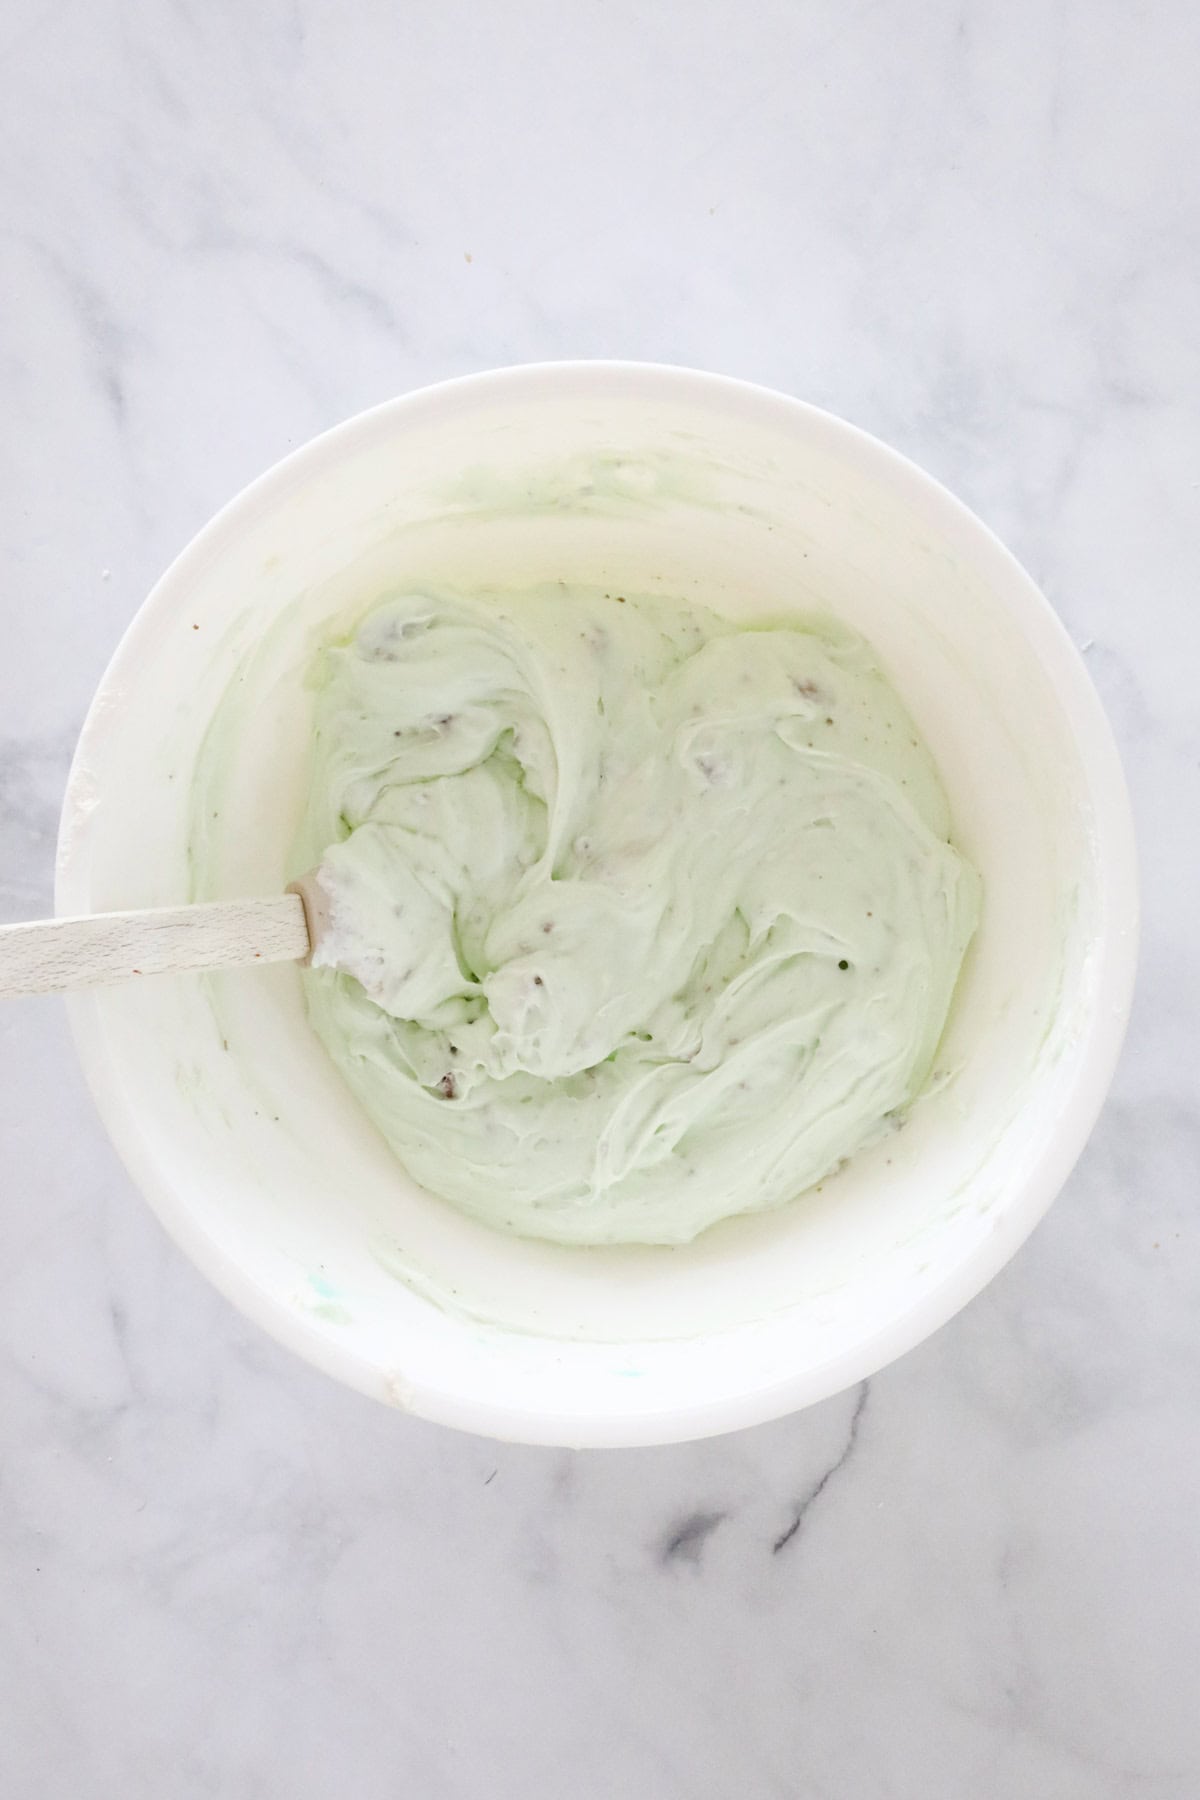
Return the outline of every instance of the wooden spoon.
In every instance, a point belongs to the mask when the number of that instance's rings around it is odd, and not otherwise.
[[[0,926],[0,999],[119,982],[153,974],[188,972],[292,960],[307,963],[328,920],[327,902],[312,874],[300,878],[282,895],[166,908],[113,912],[73,918],[49,919]]]

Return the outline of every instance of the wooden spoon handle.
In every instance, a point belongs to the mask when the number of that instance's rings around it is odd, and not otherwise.
[[[306,958],[310,945],[303,900],[296,892],[281,895],[170,908],[106,913],[76,918],[43,920],[0,927],[0,998],[118,982],[143,975],[200,970]]]

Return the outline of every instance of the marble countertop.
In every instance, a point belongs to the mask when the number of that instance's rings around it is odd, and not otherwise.
[[[75,733],[113,644],[159,571],[222,501],[292,446],[370,402],[439,377],[505,362],[569,355],[660,358],[744,375],[824,404],[904,449],[961,494],[1026,561],[1086,653],[1123,745],[1139,821],[1147,912],[1138,1005],[1112,1099],[1067,1191],[1006,1272],[941,1334],[860,1389],[789,1420],[719,1441],[649,1452],[572,1454],[493,1445],[393,1415],[301,1366],[232,1311],[167,1242],[108,1147],[81,1084],[58,1003],[19,1003],[0,1013],[0,1792],[16,1796],[565,1800],[1193,1800],[1200,1791],[1200,1227],[1197,1219],[1200,816],[1200,186],[1200,12],[1185,0],[1138,8],[1063,0],[762,3],[384,4],[8,0],[1,19],[0,329],[0,914],[15,919],[48,908],[57,808]]]

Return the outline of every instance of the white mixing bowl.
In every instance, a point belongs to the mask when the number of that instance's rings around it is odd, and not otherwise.
[[[297,971],[288,966],[207,978],[158,978],[73,997],[70,1010],[81,1057],[104,1120],[130,1171],[178,1243],[232,1300],[284,1344],[360,1390],[426,1417],[503,1438],[575,1445],[665,1442],[747,1426],[821,1399],[877,1370],[945,1322],[1001,1268],[1046,1209],[1084,1145],[1111,1076],[1130,1002],[1136,939],[1136,863],[1127,797],[1112,736],[1079,657],[1046,602],[998,541],[939,485],[877,441],[808,405],[737,382],[664,366],[587,363],[512,368],[420,391],[361,415],[290,456],[229,505],[177,559],[135,618],[95,698],[77,752],[63,814],[56,904],[66,914],[279,890],[303,787],[310,697],[303,682],[314,644],[335,622],[401,582],[574,579],[691,595],[728,614],[831,611],[870,639],[940,762],[962,847],[984,876],[985,905],[930,1091],[901,1132],[777,1214],[720,1225],[688,1248],[575,1251],[495,1235],[414,1187],[359,1110],[306,1025]]]

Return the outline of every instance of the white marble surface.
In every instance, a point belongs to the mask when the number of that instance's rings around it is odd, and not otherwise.
[[[1083,646],[1121,736],[1140,820],[1147,912],[1139,1004],[1112,1102],[1066,1194],[1005,1275],[940,1336],[860,1390],[780,1424],[691,1448],[577,1455],[498,1447],[391,1415],[292,1361],[214,1296],[162,1236],[98,1130],[55,1003],[14,1005],[0,1014],[0,1791],[9,1797],[353,1796],[440,1800],[1193,1800],[1200,1791],[1200,1309],[1197,900],[1200,785],[1200,227],[1199,12],[1188,0],[760,4],[327,0],[7,0],[0,16],[0,532],[0,910],[15,918],[47,905],[57,804],[74,735],[113,643],[158,571],[221,501],[291,446],[371,401],[444,375],[517,359],[611,353],[686,362],[754,377],[823,403],[891,440],[953,485],[1021,554]]]

